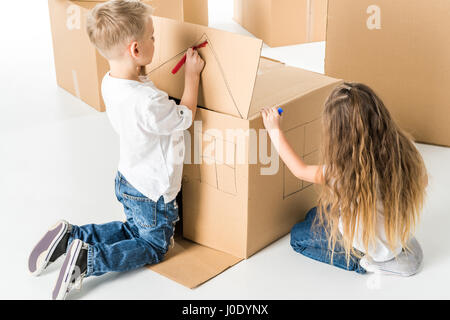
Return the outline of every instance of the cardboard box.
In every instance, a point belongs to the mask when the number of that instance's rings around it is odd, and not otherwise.
[[[154,8],[154,15],[191,23],[199,24],[207,26],[208,24],[208,0],[142,0],[148,3]],[[82,2],[105,2],[108,0],[79,0]]]
[[[367,0],[330,0],[329,7],[325,70],[327,75],[367,84],[376,91],[401,127],[413,135],[418,142],[450,146],[450,102],[448,98],[448,89],[450,85],[450,44],[448,40],[450,1],[390,0],[371,1]]]
[[[326,31],[327,0],[234,0],[234,20],[258,38],[262,39],[268,45],[272,47],[283,46],[310,42],[325,41]]]
[[[50,14],[56,73],[58,85],[68,91],[99,111],[104,111],[105,107],[101,94],[101,81],[109,68],[107,60],[103,58],[91,44],[85,29],[86,17],[87,12],[97,4],[105,1],[94,1],[88,0],[80,1],[58,0],[48,0]],[[144,2],[148,3],[155,8],[154,15],[166,16],[175,19],[208,25],[207,0],[149,0]]]
[[[316,205],[317,193],[313,186],[297,179],[284,166],[276,153],[270,164],[261,154],[269,155],[275,150],[270,148],[270,139],[266,136],[260,112],[262,107],[282,105],[284,110],[282,128],[297,152],[303,156],[307,162],[317,162],[320,139],[320,121],[324,103],[327,97],[340,80],[285,65],[276,61],[260,57],[262,40],[163,18],[155,18],[156,46],[155,57],[151,65],[147,66],[147,74],[156,86],[175,98],[180,99],[184,88],[184,68],[174,75],[170,72],[182,57],[186,49],[208,40],[208,45],[198,51],[206,62],[201,77],[199,103],[202,107],[197,110],[196,121],[186,136],[187,150],[183,178],[183,238],[162,263],[150,268],[189,287],[196,286],[241,260],[246,258],[288,233],[295,223],[303,219],[308,209]],[[263,175],[270,168],[274,169],[272,175]]]

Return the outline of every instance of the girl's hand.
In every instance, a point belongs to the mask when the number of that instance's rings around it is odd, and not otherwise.
[[[263,122],[265,127],[269,132],[272,130],[279,130],[280,128],[280,121],[281,117],[278,112],[278,108],[277,107],[274,107],[270,108],[265,108],[261,110],[261,113],[263,118]]]

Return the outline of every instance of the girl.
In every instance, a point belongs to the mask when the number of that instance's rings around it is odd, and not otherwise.
[[[420,246],[412,235],[419,218],[423,204],[428,178],[423,160],[410,138],[395,123],[383,103],[369,87],[356,83],[345,83],[335,88],[326,101],[322,119],[323,123],[322,165],[306,165],[290,146],[280,128],[280,116],[276,108],[262,110],[264,124],[280,156],[292,173],[299,179],[323,185],[318,206],[307,213],[305,221],[296,224],[291,231],[291,245],[294,250],[310,258],[360,273],[371,272],[409,276],[417,272],[422,260],[422,251]]]

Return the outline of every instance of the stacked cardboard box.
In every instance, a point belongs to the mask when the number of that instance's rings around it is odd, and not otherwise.
[[[376,1],[362,0],[329,0],[329,7],[325,70],[327,75],[367,84],[377,92],[402,128],[411,133],[417,141],[439,145],[450,146],[450,102],[448,98],[448,89],[450,85],[450,42],[447,41],[450,9],[450,1],[434,0],[427,1],[417,0],[380,0]]]
[[[104,111],[105,107],[101,95],[101,80],[109,69],[107,61],[95,49],[90,42],[85,29],[86,17],[87,12],[97,4],[106,0],[97,1],[89,0],[78,1],[60,0],[48,0],[50,14],[57,81],[58,85],[99,111]],[[206,25],[208,24],[207,0],[145,0],[145,2],[153,6],[155,10],[154,15],[168,17],[173,19]]]
[[[255,36],[261,39],[268,45],[272,47],[283,46],[311,42],[324,41],[326,34],[327,0],[234,0],[234,20],[240,24]]]
[[[297,179],[284,167],[265,133],[260,113],[261,108],[282,105],[284,110],[282,128],[295,149],[308,163],[317,163],[320,138],[320,122],[323,105],[331,90],[342,81],[315,73],[287,66],[279,62],[260,57],[262,40],[163,18],[155,18],[156,45],[154,61],[147,68],[148,75],[155,85],[173,97],[181,98],[184,86],[184,73],[182,68],[175,76],[170,72],[187,49],[206,40],[209,45],[198,50],[206,63],[202,73],[199,103],[203,108],[198,109],[195,121],[185,140],[190,149],[185,160],[183,183],[183,239],[178,239],[176,248],[171,251],[164,262],[150,268],[189,287],[194,287],[214,276],[230,266],[248,257],[289,232],[295,223],[302,220],[307,210],[316,205],[317,193],[312,185]],[[269,161],[262,155],[271,155]]]

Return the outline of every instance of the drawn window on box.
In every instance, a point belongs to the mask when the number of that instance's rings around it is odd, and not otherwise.
[[[235,161],[236,147],[235,143],[230,142],[209,134],[196,132],[198,139],[202,142],[201,159],[201,164],[199,164],[200,172],[200,182],[205,183],[223,192],[234,195],[237,195],[236,178],[236,168]]]
[[[320,137],[317,132],[320,132],[320,119],[319,119],[288,130],[284,133],[288,141],[293,148],[295,152],[301,156],[306,164],[311,165],[318,164],[319,158],[319,153]],[[313,185],[312,183],[301,180],[294,176],[283,162],[283,200]]]

